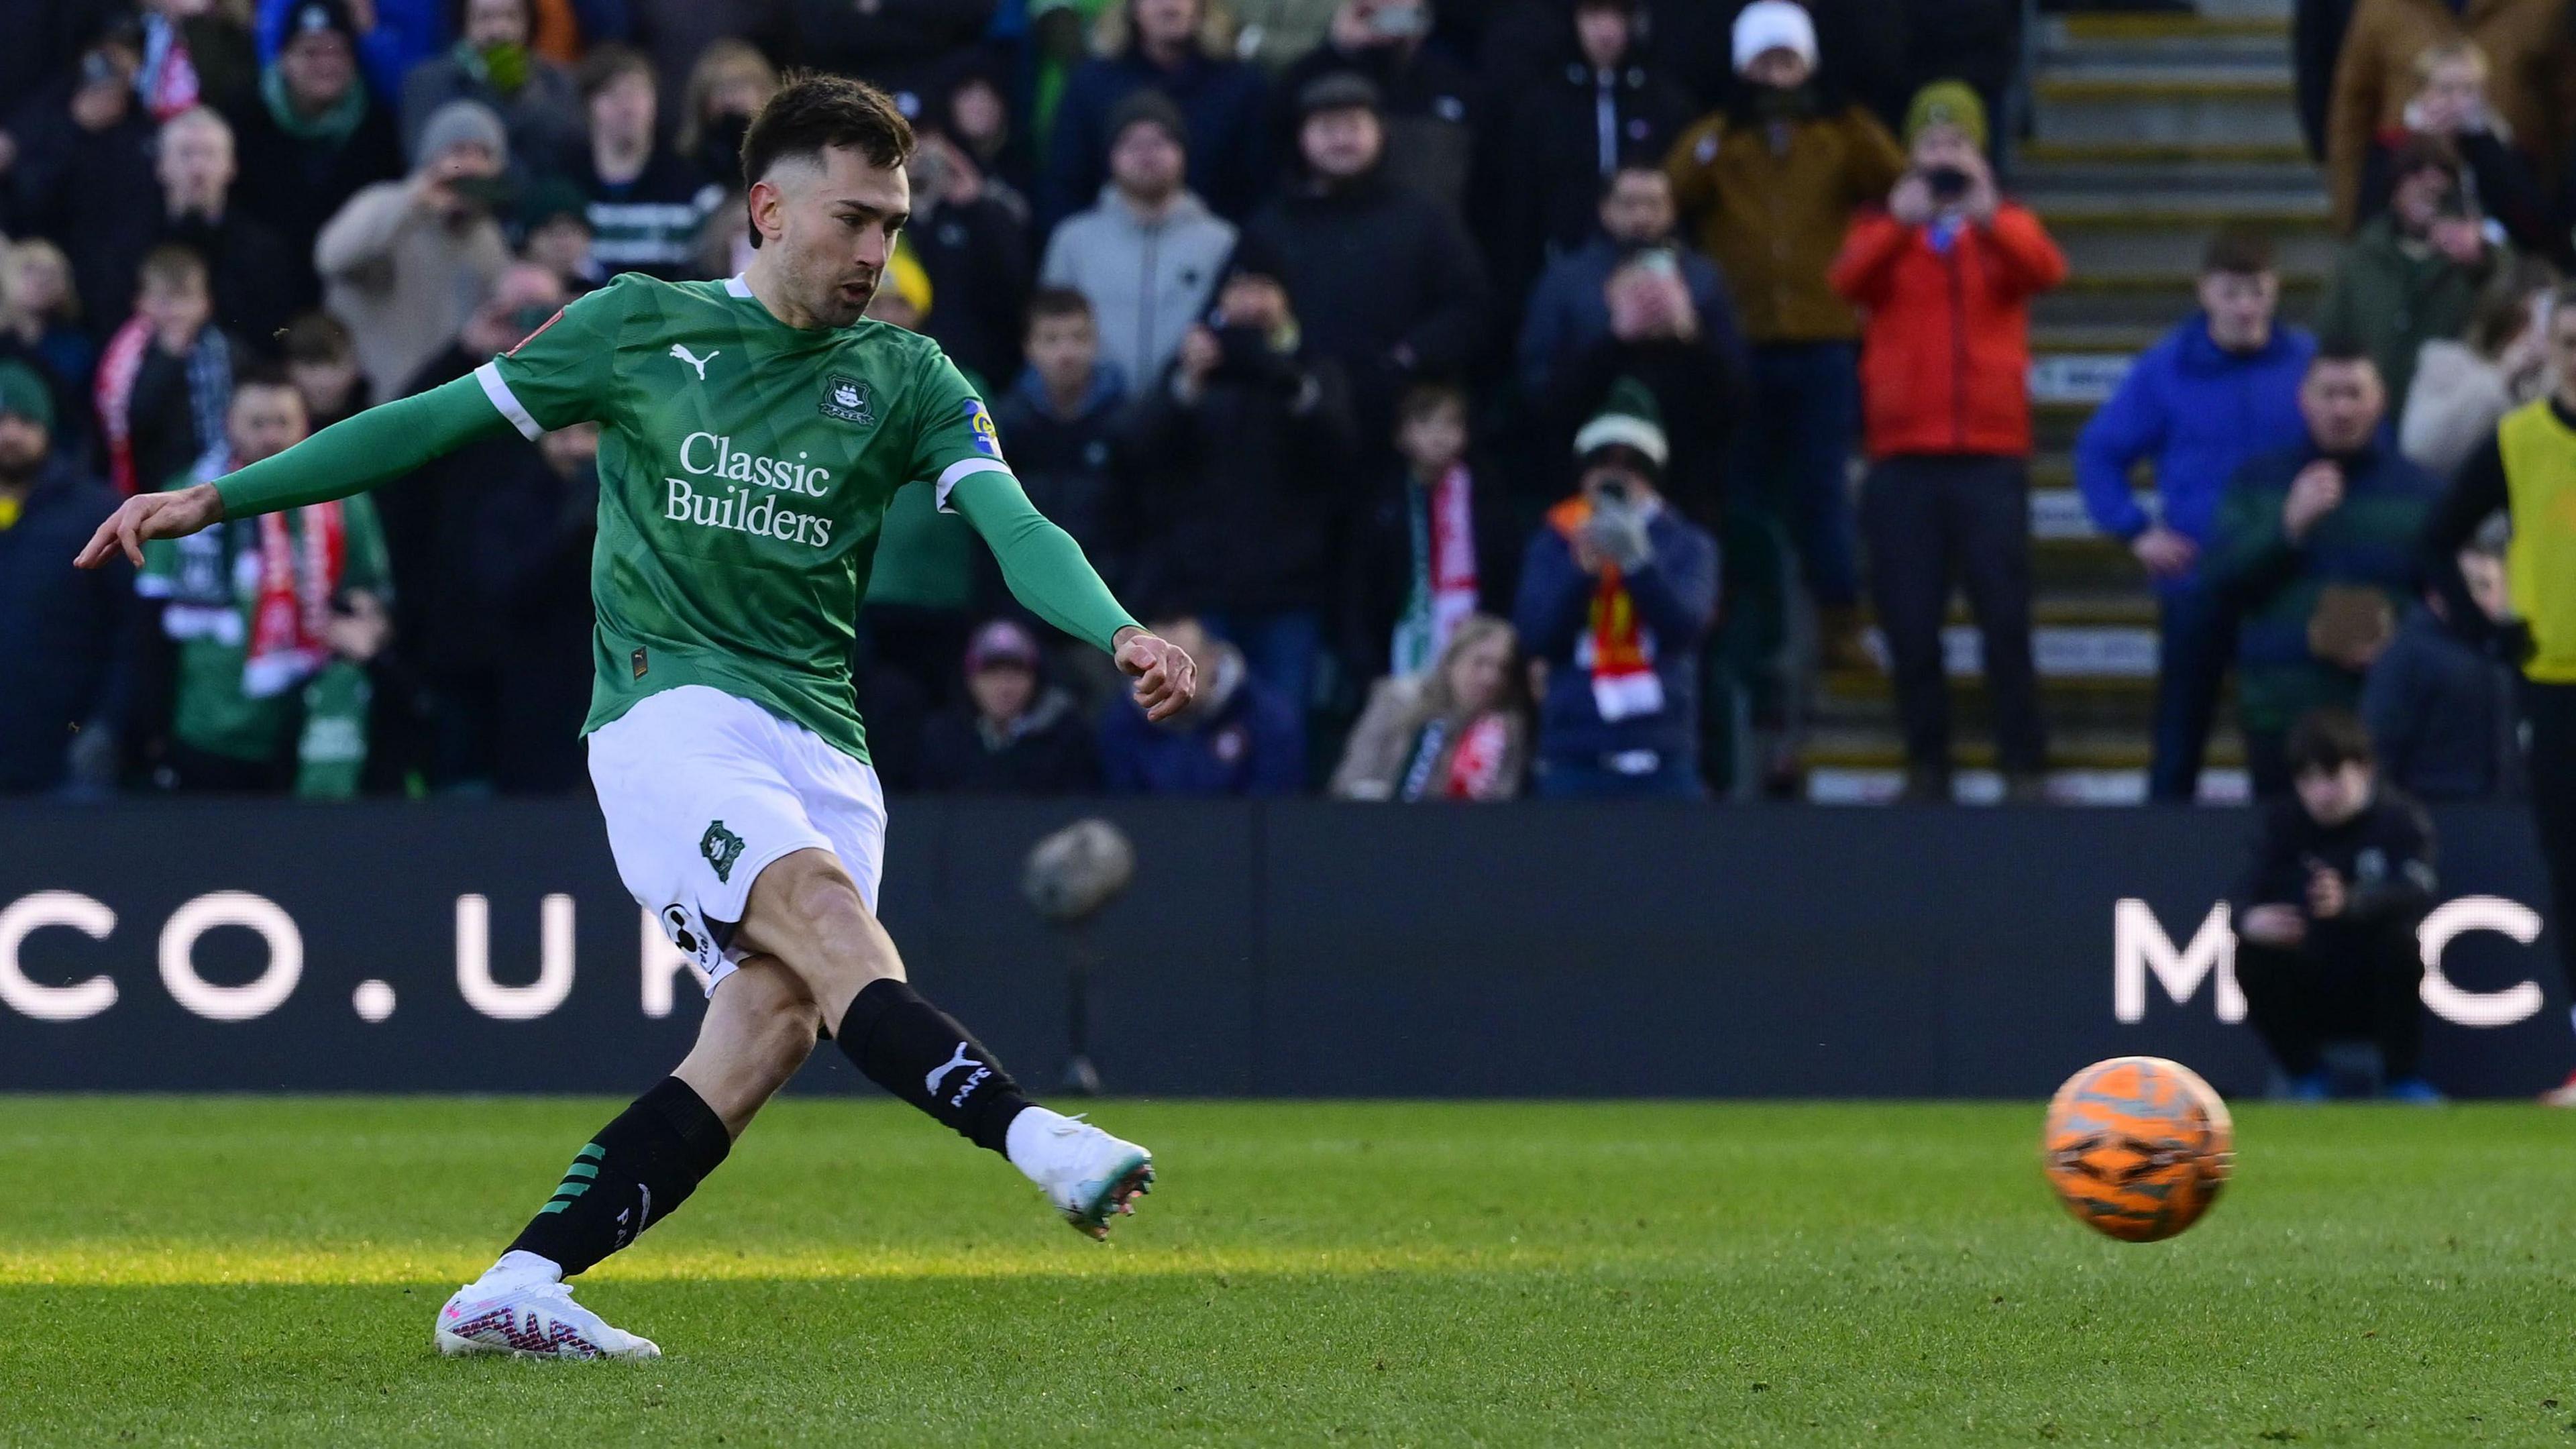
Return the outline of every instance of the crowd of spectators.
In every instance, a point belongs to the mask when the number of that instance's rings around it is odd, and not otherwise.
[[[1099,662],[1016,611],[968,531],[907,489],[887,518],[852,668],[878,768],[896,789],[1432,798],[1738,794],[1789,783],[1739,738],[1821,669],[1884,669],[1894,685],[1911,798],[1950,797],[1948,601],[1969,601],[2008,794],[2040,798],[2049,761],[2032,640],[2030,315],[2069,269],[2040,216],[2009,198],[2005,169],[2021,6],[1997,0],[66,0],[0,56],[0,675],[0,786],[19,791],[254,789],[320,794],[578,790],[596,437],[496,438],[351,503],[235,526],[157,552],[139,576],[76,579],[53,561],[119,494],[211,476],[367,406],[455,379],[618,271],[720,278],[748,255],[735,151],[783,68],[824,67],[884,84],[917,126],[913,219],[871,315],[933,336],[987,395],[1018,476],[1137,612],[1204,650],[1206,697],[1169,726],[1146,724]],[[2159,602],[2152,795],[2191,799],[2230,673],[2257,793],[2289,790],[2291,729],[2318,706],[2362,710],[2390,780],[2429,796],[2543,787],[2514,751],[2516,641],[2535,631],[2530,540],[2449,506],[2445,488],[2563,378],[2548,343],[2568,231],[2576,55],[2563,0],[2362,0],[2300,8],[2302,65],[2343,245],[2309,328],[2284,320],[2271,246],[2237,230],[2210,241],[2195,311],[2141,357],[2077,443],[2077,482],[2099,528],[2129,543]]]
[[[156,547],[139,575],[73,580],[52,556],[118,495],[220,474],[372,404],[452,381],[618,271],[685,279],[730,275],[747,255],[736,152],[749,119],[789,66],[853,73],[887,87],[917,126],[913,220],[871,315],[933,336],[988,395],[1017,472],[1135,609],[1205,650],[1207,697],[1172,728],[1146,725],[1099,665],[1016,612],[966,530],[905,495],[887,517],[852,669],[879,768],[896,788],[1495,798],[1521,793],[1703,795],[1732,761],[1705,746],[1707,696],[1746,690],[1724,637],[1733,602],[1718,560],[1782,539],[1756,619],[1820,601],[1835,650],[1859,657],[1850,467],[1860,431],[1863,310],[1900,307],[1954,251],[1982,270],[1997,213],[1986,110],[2010,80],[1934,23],[1909,43],[1896,6],[1787,3],[1098,0],[72,0],[0,57],[0,544],[11,556],[8,672],[46,683],[0,705],[0,777],[14,791],[537,792],[577,789],[595,436],[490,439],[366,497]],[[2010,338],[1976,356],[1977,387],[2000,398],[2021,353]],[[2040,270],[1996,294],[1999,322],[2057,266],[2042,236]],[[1911,453],[2017,451],[1978,433]],[[2017,6],[1971,7],[2009,38]]]

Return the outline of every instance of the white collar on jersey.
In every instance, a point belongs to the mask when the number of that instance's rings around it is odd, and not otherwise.
[[[727,295],[736,298],[750,298],[754,295],[744,274],[736,274],[724,280],[724,288]]]

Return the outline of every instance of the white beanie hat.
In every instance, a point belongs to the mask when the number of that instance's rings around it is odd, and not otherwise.
[[[1801,55],[1812,68],[1818,62],[1818,46],[1813,21],[1807,10],[1792,0],[1756,0],[1737,15],[1732,34],[1733,66],[1738,73],[1745,71],[1756,57],[1772,49],[1789,49]]]

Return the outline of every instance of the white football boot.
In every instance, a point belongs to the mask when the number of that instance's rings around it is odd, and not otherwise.
[[[1009,1159],[1033,1180],[1069,1224],[1095,1240],[1107,1238],[1113,1217],[1134,1212],[1133,1199],[1148,1193],[1155,1176],[1151,1154],[1141,1146],[1119,1139],[1079,1117],[1066,1117],[1041,1107],[1028,1108],[1012,1121],[1008,1135]]]
[[[433,1341],[443,1355],[504,1354],[533,1358],[602,1358],[657,1359],[661,1354],[655,1342],[616,1328],[572,1300],[570,1285],[544,1277],[522,1277],[497,1281],[481,1280],[458,1289],[439,1313]]]

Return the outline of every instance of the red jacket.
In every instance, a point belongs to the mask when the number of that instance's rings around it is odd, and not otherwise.
[[[1933,247],[1929,227],[1902,224],[1881,210],[1856,220],[1829,275],[1835,290],[1866,312],[1861,366],[1867,451],[1872,458],[1914,454],[1983,454],[2027,456],[2032,448],[2028,384],[2028,300],[2063,280],[2068,265],[2034,213],[2006,202],[1986,226],[1962,226],[1946,254]]]

